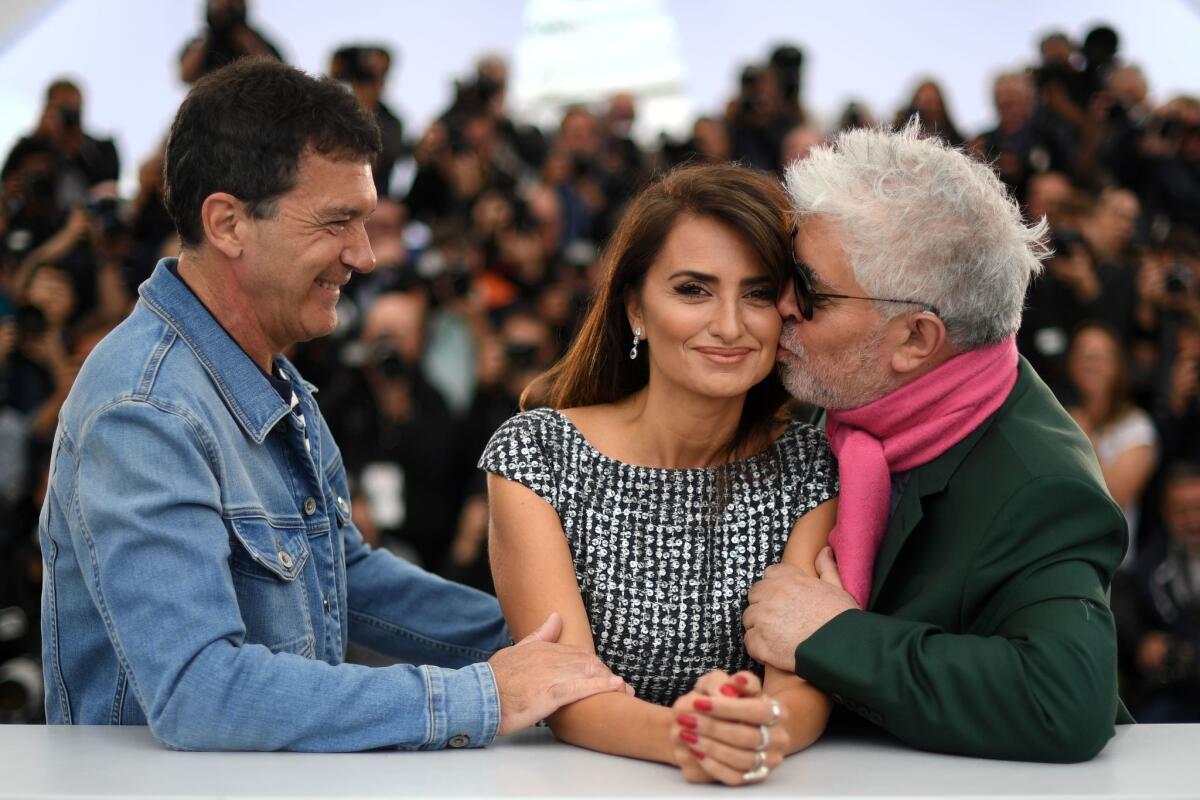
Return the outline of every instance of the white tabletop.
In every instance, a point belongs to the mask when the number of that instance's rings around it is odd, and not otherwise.
[[[792,757],[762,785],[732,790],[709,786],[688,786],[674,768],[590,752],[556,742],[547,730],[529,731],[480,750],[338,754],[258,753],[189,753],[170,751],[155,742],[146,728],[0,726],[0,798],[90,798],[137,797],[169,798],[388,797],[493,797],[516,796],[633,797],[703,795],[788,795],[809,798],[903,798],[928,797],[1013,798],[1200,798],[1200,725],[1120,726],[1116,736],[1093,762],[1075,765],[1034,764],[964,758],[919,752],[886,740],[829,738]]]

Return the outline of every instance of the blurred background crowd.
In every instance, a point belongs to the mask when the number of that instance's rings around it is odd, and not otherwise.
[[[343,453],[354,496],[355,519],[367,538],[448,577],[488,589],[486,486],[474,463],[494,429],[515,411],[524,388],[565,350],[589,300],[599,251],[634,191],[657,172],[686,161],[734,161],[775,174],[842,128],[904,124],[916,115],[925,134],[942,137],[993,165],[1030,217],[1050,220],[1055,253],[1030,289],[1019,347],[1090,437],[1112,494],[1128,516],[1132,545],[1111,593],[1119,624],[1123,696],[1140,721],[1200,721],[1200,96],[1158,98],[1114,29],[1101,25],[1078,37],[1047,30],[1032,41],[1026,68],[997,75],[993,85],[995,123],[982,132],[959,127],[935,76],[917,82],[907,105],[895,110],[850,103],[833,125],[818,124],[805,107],[803,48],[787,42],[751,57],[722,113],[695,118],[689,136],[640,145],[630,134],[639,110],[636,95],[617,93],[596,104],[566,107],[556,126],[533,127],[514,118],[506,107],[506,58],[487,54],[455,86],[453,100],[427,129],[413,131],[383,99],[396,53],[372,41],[332,45],[327,71],[377,116],[385,147],[375,170],[380,206],[367,224],[379,267],[343,292],[338,331],[287,353],[311,383]],[[42,114],[4,158],[0,199],[0,721],[33,721],[41,718],[39,621],[40,561],[36,531],[57,415],[84,357],[132,308],[138,287],[162,257],[178,252],[172,224],[162,204],[162,152],[140,164],[136,194],[120,197],[116,188],[123,153],[82,126],[84,93],[64,78],[48,84]],[[280,58],[281,52],[235,1],[210,3],[205,27],[180,46],[179,76],[186,84],[244,54]]]

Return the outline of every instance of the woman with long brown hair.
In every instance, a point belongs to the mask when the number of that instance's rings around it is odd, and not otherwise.
[[[797,676],[758,667],[745,651],[741,618],[749,589],[769,565],[783,559],[812,573],[834,519],[837,471],[822,432],[810,425],[787,421],[782,412],[787,396],[774,369],[781,319],[774,305],[790,269],[788,201],[775,179],[731,164],[680,167],[643,190],[629,206],[605,251],[602,283],[580,333],[561,362],[543,377],[550,407],[522,412],[498,429],[479,463],[489,474],[490,548],[497,593],[514,637],[523,637],[554,611],[563,615],[562,641],[592,651],[633,687],[635,695],[597,695],[564,708],[549,720],[559,738],[587,748],[679,765],[689,781],[759,782],[786,756],[818,738],[829,715],[829,700]]]
[[[1093,444],[1108,491],[1125,514],[1129,532],[1129,544],[1122,566],[1130,568],[1136,556],[1142,496],[1158,464],[1159,447],[1157,431],[1150,415],[1131,401],[1128,359],[1122,340],[1115,330],[1104,322],[1086,321],[1075,330],[1068,350],[1066,369],[1076,400],[1066,408]]]

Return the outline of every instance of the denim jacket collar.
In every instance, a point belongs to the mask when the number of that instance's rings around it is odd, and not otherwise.
[[[166,257],[160,261],[150,278],[141,285],[138,290],[143,302],[177,332],[211,376],[218,391],[238,423],[255,442],[261,444],[269,432],[289,411],[289,407],[271,385],[264,373],[229,335],[190,289],[168,268],[178,260]]]

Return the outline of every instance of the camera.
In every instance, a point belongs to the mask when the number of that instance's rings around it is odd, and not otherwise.
[[[505,347],[505,357],[510,370],[514,372],[525,372],[537,368],[538,347],[532,343],[522,342],[508,342]]]
[[[120,216],[119,202],[116,198],[107,197],[89,200],[85,206],[86,213],[91,217],[97,220],[101,233],[108,238],[121,234],[126,228]]]
[[[25,174],[25,185],[30,196],[43,201],[54,200],[56,192],[56,179],[52,173],[40,171]]]
[[[1051,240],[1051,245],[1053,249],[1053,253],[1052,257],[1069,256],[1076,247],[1083,246],[1087,247],[1081,234],[1068,228],[1053,229]]]
[[[227,3],[222,7],[213,8],[216,3],[209,1],[206,11],[206,22],[214,34],[227,34],[246,23],[246,9],[244,3],[239,0]]]
[[[448,273],[451,290],[455,297],[464,298],[470,295],[472,284],[472,279],[470,273],[463,267],[451,269]]]
[[[585,156],[579,155],[575,155],[572,159],[572,170],[573,176],[577,179],[582,179],[586,178],[591,174],[592,166],[590,159]]]
[[[15,315],[15,321],[18,338],[25,340],[38,338],[47,331],[47,321],[41,309],[32,305],[23,305],[18,308]]]
[[[411,376],[411,370],[395,348],[385,342],[380,342],[374,346],[372,354],[371,361],[379,370],[385,379],[392,381],[408,380]]]
[[[390,62],[390,54],[385,48],[374,46],[347,46],[336,51],[333,57],[333,70],[335,79],[348,81],[352,83],[372,82],[382,77],[382,65]]]
[[[1173,295],[1185,295],[1191,290],[1195,279],[1194,272],[1181,260],[1175,260],[1168,269],[1164,287],[1166,292]]]
[[[67,129],[77,129],[81,127],[81,115],[79,109],[69,108],[59,108],[58,113],[62,126]]]

